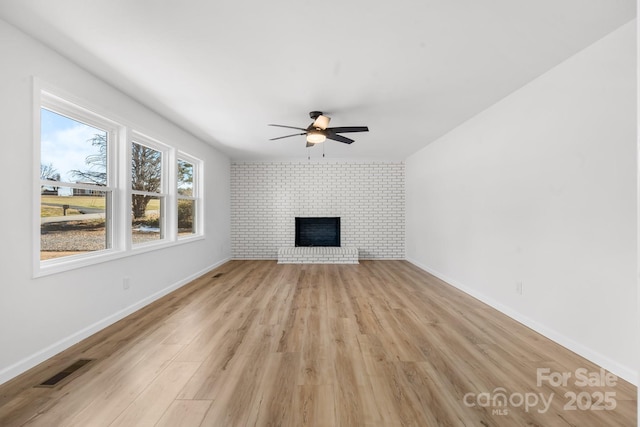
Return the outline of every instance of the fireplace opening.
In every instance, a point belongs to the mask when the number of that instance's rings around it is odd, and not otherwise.
[[[340,247],[340,217],[295,217],[295,246],[327,246]]]

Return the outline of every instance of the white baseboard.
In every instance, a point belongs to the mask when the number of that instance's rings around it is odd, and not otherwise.
[[[30,369],[61,352],[84,339],[94,334],[120,320],[151,303],[225,263],[231,258],[225,258],[145,298],[105,318],[100,320],[61,340],[43,349],[32,355],[27,357],[0,371],[0,385]]]
[[[407,258],[406,260],[421,269],[429,273],[508,316],[518,322],[548,338],[592,362],[609,371],[615,375],[637,386],[638,386],[638,372],[630,367],[625,366],[570,338],[545,325],[538,322],[501,303],[496,301],[473,289],[413,259]]]

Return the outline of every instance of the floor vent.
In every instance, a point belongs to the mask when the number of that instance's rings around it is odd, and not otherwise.
[[[95,359],[79,359],[71,365],[59,372],[54,375],[45,381],[35,387],[54,387],[60,384],[60,382],[78,370],[94,360]]]
[[[224,273],[218,273],[214,275],[213,274],[212,278],[217,278],[221,277]]]

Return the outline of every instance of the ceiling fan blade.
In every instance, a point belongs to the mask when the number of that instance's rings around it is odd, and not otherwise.
[[[353,143],[354,141],[355,140],[339,135],[335,134],[335,133],[330,131],[330,129],[328,129],[325,133],[326,138],[344,143],[349,144]]]
[[[306,135],[306,132],[302,133],[292,134],[291,135],[283,136],[270,139],[270,141],[277,140],[281,139],[295,136]]]
[[[307,141],[306,144],[306,148],[311,147],[312,147],[316,144],[311,143]]]
[[[303,128],[290,126],[284,125],[273,124],[269,124],[269,126],[272,126],[286,128],[295,129],[305,131],[308,129]]]
[[[330,117],[322,115],[319,115],[312,124],[313,128],[325,130],[327,127],[331,119]]]
[[[348,127],[340,127],[328,128],[325,130],[330,131],[337,133],[361,132],[368,132],[369,130],[367,126],[350,126]]]

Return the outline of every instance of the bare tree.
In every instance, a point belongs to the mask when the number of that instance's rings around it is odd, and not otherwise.
[[[161,165],[161,152],[133,142],[132,147],[132,162],[131,166],[132,188],[134,190],[154,193],[160,191],[162,170]],[[145,217],[146,208],[152,197],[148,195],[133,194],[133,215],[135,219]]]
[[[132,189],[152,193],[159,191],[161,184],[161,152],[136,143],[132,143],[131,160],[131,169]],[[101,185],[107,185],[107,143],[106,134],[97,134],[87,142],[98,148],[98,153],[87,156],[84,162],[90,167],[86,170],[72,170],[71,173],[85,182]],[[144,217],[146,208],[152,197],[147,195],[134,194],[132,198],[132,211],[135,219]]]
[[[60,174],[55,167],[51,163],[47,164],[41,164],[40,169],[40,179],[48,181],[60,181]],[[42,186],[41,191],[51,191],[57,193],[59,187],[55,186]]]
[[[70,171],[73,176],[79,178],[81,182],[104,186],[107,184],[107,139],[106,134],[95,134],[93,138],[86,142],[90,142],[93,146],[98,148],[98,153],[87,156],[84,163],[88,165],[89,169],[83,171],[77,170],[72,170]]]

